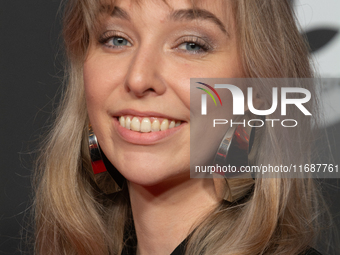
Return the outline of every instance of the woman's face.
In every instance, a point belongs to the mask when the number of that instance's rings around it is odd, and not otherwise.
[[[233,19],[230,6],[224,1],[199,1],[195,14],[189,1],[178,0],[163,2],[165,1],[129,1],[125,0],[116,2],[114,11],[104,19],[102,28],[98,31],[98,37],[93,39],[84,66],[84,79],[88,112],[91,123],[102,149],[108,158],[129,181],[143,185],[154,185],[161,182],[188,178],[190,162],[190,126],[200,119],[190,119],[190,78],[243,77],[238,51]],[[226,113],[226,118],[230,118],[232,110],[231,100],[228,101],[230,111]]]

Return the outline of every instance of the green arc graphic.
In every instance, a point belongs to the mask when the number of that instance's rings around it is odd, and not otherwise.
[[[216,107],[217,105],[216,101],[211,93],[205,89],[198,87],[197,88],[202,90],[206,92],[206,93],[210,95],[210,96],[213,100],[215,104]]]

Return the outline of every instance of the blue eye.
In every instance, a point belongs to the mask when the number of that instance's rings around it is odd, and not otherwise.
[[[182,51],[192,54],[202,54],[207,52],[211,50],[212,48],[208,43],[203,40],[196,37],[190,37],[188,38],[183,38],[182,41],[177,48]]]
[[[115,46],[130,46],[130,44],[125,38],[119,37],[112,37],[114,38],[110,38],[112,39],[108,41],[112,41],[112,44]]]
[[[104,43],[108,46],[111,47],[116,47],[131,46],[131,43],[126,39],[122,37],[115,36],[110,38]]]
[[[114,34],[117,32],[113,32],[113,33],[110,31],[101,36],[98,41],[107,47],[113,48],[128,47],[132,46],[132,45],[129,40],[128,40],[121,36],[117,35]]]
[[[201,46],[195,43],[191,42],[187,43],[185,43],[186,45],[186,50],[191,51],[199,51],[203,48]]]

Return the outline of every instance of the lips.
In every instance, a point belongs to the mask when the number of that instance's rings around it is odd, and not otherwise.
[[[168,139],[181,130],[185,125],[186,127],[187,122],[175,118],[168,115],[164,115],[156,112],[140,112],[133,110],[128,109],[114,113],[112,116],[114,121],[114,125],[119,135],[126,141],[133,144],[147,145],[148,144],[154,144],[161,140]]]

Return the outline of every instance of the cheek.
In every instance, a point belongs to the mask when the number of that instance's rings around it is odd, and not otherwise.
[[[123,89],[122,83],[123,85],[129,68],[130,62],[130,58],[117,58],[113,56],[101,53],[93,52],[87,59],[84,64],[83,73],[84,83],[87,103],[90,105],[94,104],[104,105],[105,103],[112,104],[114,94],[121,93]]]
[[[87,60],[84,64],[83,73],[84,85],[86,100],[88,111],[90,118],[94,113],[94,111],[103,110],[106,108],[105,104],[110,101],[110,96],[112,96],[113,92],[119,83],[119,78],[118,74],[122,72],[112,72],[117,68],[110,68],[110,63],[108,63],[103,59],[92,57]]]
[[[97,136],[99,136],[103,131],[103,124],[107,121],[105,120],[106,116],[105,114],[107,111],[105,105],[112,89],[110,86],[110,81],[109,76],[106,69],[95,63],[101,63],[98,61],[94,61],[94,59],[90,59],[84,63],[83,75],[84,83],[85,94],[87,109],[89,120]]]
[[[101,94],[103,90],[101,84],[102,86],[102,81],[101,83],[100,79],[102,76],[100,71],[89,61],[86,61],[84,65],[84,69],[83,73],[84,83],[85,93],[87,105],[90,110],[94,104],[95,106],[97,101],[98,102],[99,102],[102,95]]]

